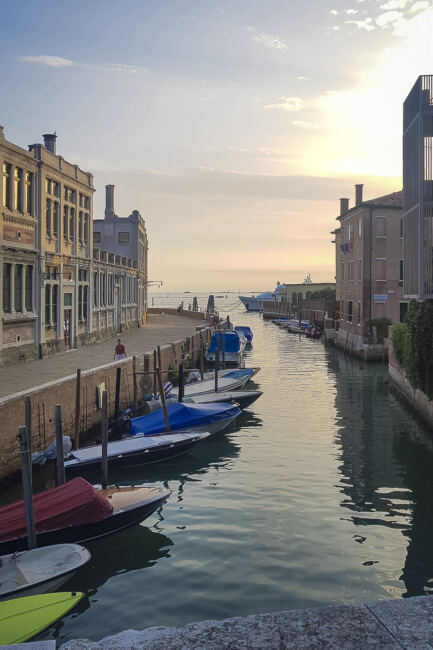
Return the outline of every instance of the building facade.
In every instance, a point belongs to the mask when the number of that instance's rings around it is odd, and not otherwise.
[[[148,242],[145,222],[138,210],[133,210],[129,217],[119,217],[114,210],[114,185],[106,185],[106,203],[104,219],[93,219],[93,240],[95,249],[108,250],[112,252],[119,258],[134,260],[137,264],[137,269],[139,273],[138,293],[137,297],[140,313],[145,316],[147,309],[148,297],[147,293],[148,283],[147,271],[148,265]]]
[[[405,101],[403,107],[403,171],[404,205],[403,209],[405,250],[404,251],[404,296],[420,300],[433,299],[433,75],[425,75],[419,77]]]
[[[93,249],[93,176],[56,154],[56,134],[44,134],[44,144],[30,144],[28,152],[6,140],[1,126],[0,131],[0,159],[3,174],[0,192],[1,217],[0,262],[2,267],[0,293],[2,298],[0,314],[0,366],[57,352],[95,341],[144,323],[146,319],[146,299],[140,296],[140,290],[145,293],[147,285],[147,236],[145,260],[119,254],[114,251],[108,238],[106,242],[109,252]]]
[[[402,203],[403,199],[401,191],[367,201],[363,201],[363,185],[355,185],[356,197],[355,206],[349,209],[349,199],[345,198],[340,199],[339,229],[334,230],[336,250],[336,296],[340,303],[340,319],[336,342],[345,348],[349,343],[351,349],[367,357],[369,349],[373,351],[377,341],[373,340],[370,322],[382,318],[390,319],[393,323],[400,322],[406,313],[408,301],[403,297],[403,232]]]

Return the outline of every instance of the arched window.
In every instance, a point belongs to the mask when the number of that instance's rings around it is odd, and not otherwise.
[[[297,304],[297,295],[295,291],[292,295],[292,304],[295,305]]]

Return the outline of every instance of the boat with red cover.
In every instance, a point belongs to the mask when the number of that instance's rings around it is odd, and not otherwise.
[[[66,543],[83,542],[104,536],[140,522],[152,514],[169,496],[170,492],[162,487],[128,487],[98,491],[84,479],[79,477],[59,486],[43,491],[33,497],[37,540],[38,546]],[[24,501],[18,501],[0,508],[0,554],[6,554],[27,549],[26,525]]]

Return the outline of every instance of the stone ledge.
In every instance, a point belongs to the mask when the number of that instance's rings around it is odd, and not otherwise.
[[[433,647],[433,598],[426,596],[411,598],[367,603],[362,606],[331,606],[322,608],[253,615],[243,618],[239,617],[220,621],[208,621],[193,623],[177,628],[153,627],[141,631],[129,630],[96,642],[85,639],[71,641],[61,646],[60,650],[179,650],[183,649],[194,650],[337,650],[343,650],[379,648],[383,650],[419,650]]]

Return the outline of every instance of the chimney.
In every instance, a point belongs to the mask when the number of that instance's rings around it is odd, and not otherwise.
[[[356,196],[355,201],[355,205],[358,206],[362,204],[363,198],[363,184],[356,184],[355,187]]]
[[[45,148],[49,151],[54,154],[56,154],[56,140],[57,136],[55,131],[53,134],[43,134]]]
[[[114,185],[106,185],[106,198],[105,217],[114,217]]]
[[[347,212],[349,208],[349,199],[347,198],[340,198],[340,216]]]

